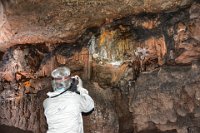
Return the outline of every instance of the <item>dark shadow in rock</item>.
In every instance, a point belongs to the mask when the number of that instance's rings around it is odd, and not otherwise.
[[[0,133],[34,133],[30,131],[25,131],[18,128],[4,125],[0,125]]]
[[[4,53],[0,51],[0,62],[2,60]]]

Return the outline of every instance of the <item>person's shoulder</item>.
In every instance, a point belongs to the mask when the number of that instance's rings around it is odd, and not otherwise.
[[[74,99],[79,100],[80,98],[80,94],[79,94],[75,92],[71,92],[69,91],[65,93],[60,96],[60,98],[68,100],[76,100]]]
[[[70,91],[66,91],[66,92],[61,95],[61,96],[68,97],[73,97],[77,95],[77,93],[75,92]]]

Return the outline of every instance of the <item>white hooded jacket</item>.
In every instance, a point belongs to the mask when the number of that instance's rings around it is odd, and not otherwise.
[[[78,88],[80,95],[74,92],[67,91],[64,93],[56,97],[52,97],[57,95],[61,92],[50,92],[46,94],[50,97],[43,102],[44,109],[44,113],[46,117],[48,126],[48,130],[47,133],[84,133],[83,128],[83,121],[81,112],[90,112],[94,107],[94,102],[92,98],[88,95],[88,91],[82,87],[82,83],[81,86],[79,83]]]

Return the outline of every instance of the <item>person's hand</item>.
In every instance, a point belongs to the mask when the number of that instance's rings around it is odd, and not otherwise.
[[[81,78],[77,75],[74,76],[74,77],[78,82],[77,87],[79,88],[83,88],[83,84]]]
[[[73,77],[77,80],[78,80],[77,90],[81,93],[79,94],[84,94],[82,93],[88,94],[88,92],[84,87],[83,89],[83,84],[81,78],[77,75],[76,75]]]

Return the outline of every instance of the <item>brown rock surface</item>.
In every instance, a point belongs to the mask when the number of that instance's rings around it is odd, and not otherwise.
[[[198,127],[198,119],[191,117],[196,114],[196,110],[198,110],[199,106],[199,99],[195,98],[195,94],[197,94],[199,90],[199,68],[188,67],[178,67],[168,67],[160,68],[154,72],[146,73],[141,74],[136,83],[135,91],[137,94],[131,101],[131,105],[130,107],[133,113],[134,118],[134,122],[137,126],[139,131],[140,130],[145,128],[149,128],[151,121],[154,125],[154,126],[163,131],[168,130],[176,129],[176,131],[181,133],[183,129],[190,127],[192,122],[192,126]]]
[[[0,108],[0,124],[16,127],[36,133],[44,133],[47,129],[45,118],[43,114],[42,102],[46,96],[46,92],[51,91],[51,82],[50,73],[54,68],[64,65],[69,67],[72,71],[72,75],[78,74],[84,80],[84,85],[89,91],[95,102],[95,110],[90,114],[84,114],[85,133],[152,133],[199,133],[200,129],[200,109],[199,105],[200,95],[199,81],[200,69],[199,61],[200,57],[199,41],[200,4],[189,0],[153,1],[149,0],[139,1],[115,1],[111,0],[107,1],[92,1],[61,0],[57,1],[49,0],[11,0],[9,1],[0,1],[0,7],[4,6],[0,11],[0,98],[1,105]]]
[[[149,12],[154,13],[168,10],[169,11],[177,10],[179,8],[184,7],[191,4],[193,0],[172,0],[168,1],[164,0],[127,0],[123,1],[107,0],[60,0],[56,1],[52,0],[9,0],[0,2],[1,13],[0,26],[0,32],[1,30],[0,39],[0,47],[1,51],[12,46],[16,44],[46,43],[50,43],[52,44],[62,42],[75,42],[84,32],[87,28],[100,26],[103,24],[113,21],[113,19],[120,18],[127,15],[132,14],[138,14],[144,12]],[[2,3],[5,8],[2,8]]]

